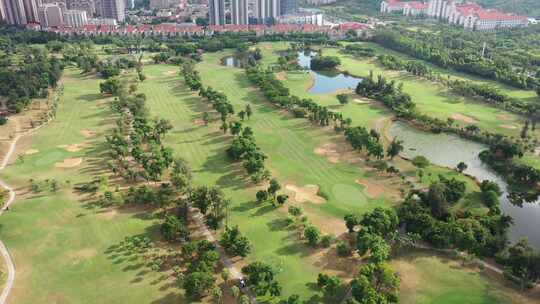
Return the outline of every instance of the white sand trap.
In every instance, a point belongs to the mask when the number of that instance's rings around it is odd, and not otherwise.
[[[534,155],[536,156],[540,156],[540,147],[536,147],[534,151]]]
[[[304,187],[300,187],[290,184],[285,185],[285,189],[295,194],[291,197],[298,203],[310,202],[318,204],[324,203],[325,199],[317,195],[319,188],[317,185],[305,185]]]
[[[28,149],[30,150],[27,150],[23,153],[26,155],[30,155],[35,154],[39,152],[39,150],[35,149]]]
[[[61,162],[56,163],[55,166],[55,167],[60,168],[71,168],[76,167],[82,164],[83,159],[81,158],[69,158],[65,159]]]
[[[451,115],[451,118],[467,123],[473,124],[478,122],[477,120],[471,117],[459,113],[455,113]]]
[[[373,198],[377,198],[383,195],[384,193],[384,187],[381,186],[361,179],[356,179],[355,182],[365,187],[364,192],[368,197]]]
[[[85,143],[80,143],[80,144],[62,145],[58,146],[61,148],[63,148],[70,152],[77,152],[83,149],[86,145]]]
[[[97,135],[97,132],[90,130],[84,129],[86,130],[81,130],[81,134],[86,137],[93,137]]]
[[[371,103],[367,100],[355,98],[353,101],[357,104],[368,104]]]
[[[175,70],[170,70],[164,73],[164,74],[168,76],[173,76],[177,74],[178,72]]]
[[[516,129],[519,127],[515,125],[505,124],[504,125],[500,125],[500,127],[507,129],[512,129],[510,130]]]

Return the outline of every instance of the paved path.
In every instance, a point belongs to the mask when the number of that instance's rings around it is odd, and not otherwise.
[[[15,266],[11,257],[4,243],[0,239],[0,253],[4,259],[7,266],[8,272],[8,276],[7,281],[0,295],[0,304],[6,303],[7,299],[12,288],[14,283],[15,277]],[[6,168],[9,161],[15,150],[17,142],[23,135],[17,135],[12,141],[8,151],[4,157],[0,166],[0,171],[2,171]],[[8,191],[9,197],[3,208],[0,211],[1,216],[5,211],[14,201],[16,197],[15,191],[6,183],[0,179],[0,186]]]
[[[7,281],[0,295],[0,304],[5,304],[14,283],[16,271],[14,263],[12,258],[4,243],[0,239],[0,253],[5,261],[8,271],[8,276]],[[18,141],[24,136],[30,134],[48,124],[49,120],[32,129],[30,129],[19,134],[11,141],[9,148],[2,160],[0,164],[0,172],[6,168],[11,158],[15,152]],[[8,200],[0,211],[0,215],[7,211],[8,207],[16,200],[16,194],[13,188],[4,181],[0,179],[0,187],[1,187],[8,191],[9,195]],[[15,133],[21,132],[18,120],[14,117],[15,124],[17,125]]]
[[[224,266],[228,269],[232,278],[239,280],[242,278],[242,274],[232,263],[230,259],[213,235],[204,222],[203,216],[198,210],[192,209],[190,213],[195,221],[196,221],[198,226],[202,229],[203,233],[208,241],[213,243],[216,247],[220,255],[221,261]],[[247,295],[250,299],[251,304],[257,304],[256,295],[247,287],[242,288],[243,293]]]

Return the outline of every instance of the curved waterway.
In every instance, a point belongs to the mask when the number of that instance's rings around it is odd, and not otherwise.
[[[358,84],[362,79],[338,72],[326,71],[309,71],[314,77],[314,81],[312,87],[308,91],[309,93],[316,94],[325,94],[335,92],[340,90],[349,89],[355,90]],[[298,52],[298,64],[303,68],[309,70],[311,69],[311,59],[316,53],[312,53]]]
[[[475,177],[478,181],[489,180],[496,182],[504,192],[501,198],[501,210],[505,213],[511,216],[514,220],[514,225],[510,228],[509,237],[511,241],[515,241],[521,238],[525,237],[529,239],[530,244],[537,248],[540,248],[540,202],[528,203],[524,203],[522,207],[511,204],[507,197],[507,191],[508,185],[501,177],[480,161],[478,156],[481,151],[487,149],[484,145],[467,140],[451,134],[435,134],[421,131],[413,128],[403,123],[398,122],[393,124],[389,131],[390,135],[403,141],[404,150],[402,153],[405,157],[410,158],[421,155],[427,158],[431,163],[442,166],[453,168],[460,162],[465,162],[468,167],[465,173]]]

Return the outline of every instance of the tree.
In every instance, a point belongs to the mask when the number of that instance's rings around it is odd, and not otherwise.
[[[242,124],[240,122],[234,121],[236,122],[231,123],[230,128],[232,136],[233,135],[237,135],[241,133],[242,129]]]
[[[243,122],[246,116],[246,112],[244,110],[240,110],[242,111],[238,112],[238,115]]]
[[[221,277],[225,283],[227,283],[230,277],[230,271],[226,268],[225,267],[221,273]]]
[[[243,295],[239,298],[239,302],[237,303],[242,304],[250,304],[250,300],[248,296],[247,295]]]
[[[361,266],[358,277],[351,282],[351,293],[353,297],[358,303],[365,304],[397,303],[398,299],[399,283],[400,285],[399,277],[392,271],[388,265],[384,264],[367,263]]]
[[[217,287],[217,286],[212,289],[212,296],[214,303],[219,304],[222,302],[223,293],[221,289],[221,288]]]
[[[447,217],[450,212],[448,203],[445,194],[446,187],[440,182],[436,182],[431,184],[429,190],[427,198],[431,208],[431,213],[435,218],[439,219],[443,219]]]
[[[166,215],[165,219],[160,228],[162,234],[165,239],[169,241],[186,241],[189,236],[189,232],[183,221],[174,215]]]
[[[463,173],[463,171],[464,171],[468,168],[467,164],[463,163],[465,162],[461,162],[457,164],[456,169],[459,171],[457,172]]]
[[[100,92],[103,94],[108,94],[116,96],[121,92],[122,86],[119,79],[115,78],[110,78],[101,83],[100,84]]]
[[[271,195],[274,199],[275,201],[277,190],[278,192],[281,188],[281,186],[279,183],[276,179],[271,179],[270,182],[269,186],[267,190],[270,196]]]
[[[343,284],[341,279],[339,277],[335,276],[330,276],[319,272],[317,282],[318,287],[323,289],[326,297],[333,297],[338,293],[341,288]]]
[[[359,254],[363,256],[369,253],[370,254],[369,258],[372,262],[376,263],[380,263],[387,260],[390,255],[390,247],[386,241],[384,240],[382,236],[370,232],[366,229],[362,229],[357,236],[357,250]]]
[[[338,93],[337,98],[340,104],[344,105],[348,103],[349,102],[349,98],[347,94],[339,94]]]
[[[413,165],[414,165],[418,168],[422,169],[430,165],[429,160],[423,156],[415,156],[412,161]]]
[[[321,237],[320,232],[315,226],[308,226],[304,231],[304,236],[308,241],[308,243],[312,246],[316,246],[318,243]]]
[[[348,214],[344,216],[345,224],[350,234],[354,232],[354,228],[359,224],[359,220],[358,216],[352,214]]]
[[[277,196],[277,203],[280,205],[284,205],[287,201],[289,197],[288,195],[282,194]]]
[[[257,190],[256,196],[257,202],[260,203],[264,202],[268,199],[269,193],[268,195],[268,191],[264,190],[259,190],[258,192]]]
[[[254,262],[242,268],[242,273],[246,275],[248,284],[256,294],[258,296],[263,296],[269,293],[274,296],[279,296],[281,292],[281,288],[279,284],[275,279],[275,271],[268,265],[261,262]]]
[[[220,241],[220,245],[224,248],[227,253],[233,256],[245,257],[250,253],[251,249],[251,245],[247,237],[243,236],[239,230],[238,225],[232,228],[226,227],[224,232],[221,237]]]
[[[253,114],[251,106],[248,103],[245,108],[245,112],[247,116],[247,117],[249,120],[252,115]]]
[[[208,112],[204,112],[202,118],[203,121],[206,127],[208,125],[210,118],[210,117]]]
[[[224,134],[226,134],[228,130],[229,126],[226,122],[223,122],[220,128],[222,131],[223,129]]]
[[[392,159],[396,156],[400,154],[399,153],[403,151],[404,148],[402,144],[403,144],[403,141],[399,140],[396,138],[394,138],[390,144],[387,150],[387,156],[391,159]]]
[[[208,272],[204,272],[196,271],[197,272],[188,273],[185,277],[183,284],[183,288],[184,288],[188,297],[193,298],[199,298],[203,296],[213,287],[215,280],[212,274]]]

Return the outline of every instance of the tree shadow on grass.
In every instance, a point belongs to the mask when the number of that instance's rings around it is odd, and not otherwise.
[[[290,226],[286,218],[278,218],[273,220],[272,220],[266,224],[272,232],[273,231],[289,231],[294,230],[294,226],[293,228],[291,224]]]

